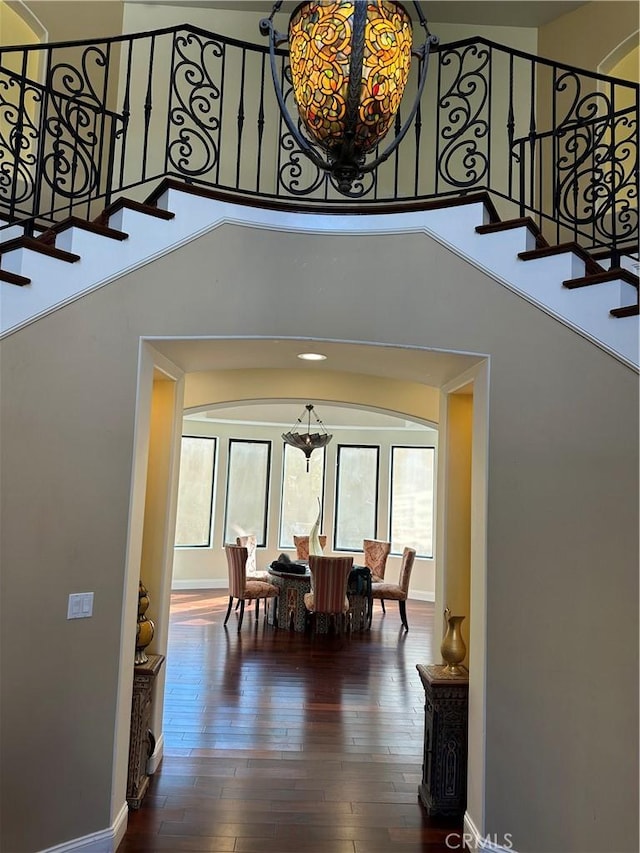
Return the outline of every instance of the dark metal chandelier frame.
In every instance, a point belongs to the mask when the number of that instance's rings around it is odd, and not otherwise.
[[[286,125],[301,150],[319,169],[330,173],[335,180],[338,190],[344,195],[350,195],[353,183],[374,170],[391,156],[402,141],[413,122],[420,103],[426,79],[431,48],[439,43],[439,39],[429,32],[427,21],[417,0],[413,4],[421,27],[425,30],[426,36],[424,44],[411,50],[411,54],[420,59],[420,74],[416,96],[409,114],[390,144],[374,159],[366,163],[364,155],[360,154],[354,144],[360,94],[368,0],[354,0],[353,34],[351,47],[352,59],[346,97],[346,111],[344,139],[337,154],[329,150],[327,161],[319,153],[319,145],[312,143],[299,129],[299,122],[292,118],[286,106],[278,74],[276,58],[276,48],[289,41],[288,36],[277,31],[273,24],[273,18],[282,5],[283,0],[278,0],[274,4],[270,16],[261,20],[259,26],[261,34],[269,37],[270,67],[279,108]]]
[[[296,422],[287,433],[283,433],[282,437],[285,443],[297,449],[301,449],[306,458],[306,470],[309,471],[310,458],[313,451],[324,447],[332,440],[332,435],[328,434],[322,422],[316,413],[313,404],[308,403]],[[311,433],[311,415],[313,411],[316,422],[320,429],[320,432]],[[300,433],[296,431],[299,425],[303,425],[303,420],[305,417],[306,410],[306,433]]]

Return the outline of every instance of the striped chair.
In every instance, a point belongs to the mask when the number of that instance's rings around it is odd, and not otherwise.
[[[325,556],[309,555],[309,566],[311,574],[311,591],[304,595],[304,603],[312,621],[312,625],[315,630],[318,614],[326,615],[329,620],[333,619],[338,633],[346,625],[349,611],[349,600],[347,596],[347,587],[349,576],[353,566],[353,556]]]
[[[309,535],[300,536],[294,535],[293,539],[296,550],[298,560],[308,560],[309,556]],[[323,550],[326,546],[327,536],[323,534],[318,536],[320,544]]]
[[[371,539],[363,539],[364,563],[370,570],[372,583],[380,583],[384,582],[385,573],[387,560],[391,549],[391,542],[387,541]],[[380,599],[383,612],[385,612],[384,600]]]
[[[272,584],[247,578],[246,568],[248,553],[246,547],[237,545],[225,545],[228,568],[229,588],[229,602],[224,624],[226,626],[231,611],[234,597],[240,601],[240,612],[238,626],[238,632],[240,632],[244,613],[245,602],[255,600],[255,617],[257,622],[259,615],[259,599],[265,599],[265,617],[266,615],[266,599],[274,599],[274,606],[277,606],[278,587]]]
[[[384,582],[376,582],[372,583],[372,598],[380,600],[384,611],[384,600],[398,600],[401,620],[405,630],[409,631],[406,615],[406,602],[408,594],[410,579],[416,555],[416,550],[405,546],[403,554],[398,584],[393,584]]]

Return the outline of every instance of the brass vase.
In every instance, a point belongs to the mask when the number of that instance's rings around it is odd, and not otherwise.
[[[463,671],[460,666],[466,655],[466,646],[462,637],[461,630],[461,624],[465,616],[452,616],[448,607],[444,612],[447,623],[447,629],[441,644],[441,655],[446,665],[445,671],[452,674],[459,674]]]
[[[148,608],[150,601],[147,590],[140,580],[139,585],[138,618],[136,637],[136,645],[134,662],[136,665],[146,663],[148,658],[145,652],[146,647],[150,644],[153,638],[155,629],[154,622],[146,617],[145,613]]]

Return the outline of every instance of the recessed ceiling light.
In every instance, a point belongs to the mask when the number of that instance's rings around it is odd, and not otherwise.
[[[297,355],[298,358],[303,360],[316,361],[326,360],[327,356],[323,355],[324,354],[309,352],[301,353]]]

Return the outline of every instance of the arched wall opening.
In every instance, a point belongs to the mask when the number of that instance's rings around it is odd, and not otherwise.
[[[123,609],[123,650],[133,645],[138,581],[144,565],[146,586],[156,591],[156,603],[150,615],[161,623],[148,651],[165,655],[172,569],[178,470],[177,466],[183,411],[251,400],[286,400],[330,402],[388,412],[439,425],[442,411],[449,411],[449,397],[465,386],[466,429],[440,447],[438,469],[439,534],[436,538],[435,565],[435,612],[443,609],[447,577],[445,544],[461,537],[469,543],[467,562],[458,554],[454,579],[450,579],[449,589],[456,585],[469,588],[468,606],[469,655],[478,678],[472,678],[470,698],[474,720],[470,720],[470,732],[484,731],[484,665],[486,542],[486,468],[488,369],[485,357],[446,353],[447,371],[439,361],[444,354],[410,348],[401,349],[365,343],[353,345],[354,352],[340,352],[338,342],[331,370],[282,369],[278,357],[257,359],[258,366],[235,367],[245,341],[228,339],[212,353],[209,370],[189,369],[203,363],[189,358],[194,351],[188,342],[180,342],[181,350],[157,340],[141,341],[126,588],[126,605]],[[478,824],[484,819],[484,755],[481,735],[469,741],[470,777],[475,785],[469,805]],[[128,739],[130,689],[127,683],[129,667],[122,661],[118,735],[125,744]],[[349,356],[357,351],[357,355],[371,356],[371,364],[383,354],[386,374],[351,372]],[[463,492],[473,504],[474,522],[469,526],[470,512],[448,511],[446,502],[439,503],[449,487],[458,492],[457,509]],[[155,732],[162,732],[163,680],[157,682],[152,721]],[[447,462],[447,453],[459,453],[462,443],[471,439],[467,465],[458,466],[458,475]],[[114,771],[114,791],[126,784],[126,763],[117,762]],[[151,767],[162,759],[162,739],[159,735]],[[421,374],[433,384],[418,381]],[[443,627],[440,619],[435,634]],[[462,484],[453,484],[459,475]],[[478,577],[470,584],[472,573]]]

